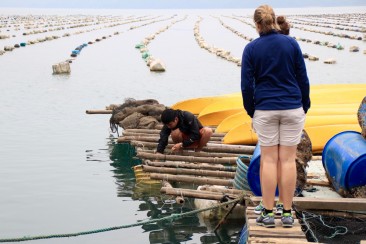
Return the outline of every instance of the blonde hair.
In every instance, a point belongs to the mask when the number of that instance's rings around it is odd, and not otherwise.
[[[268,5],[261,5],[255,10],[253,19],[256,24],[259,33],[263,33],[265,34],[270,32],[273,30],[278,30],[280,29],[277,24],[276,21],[275,12],[274,14],[273,8]]]

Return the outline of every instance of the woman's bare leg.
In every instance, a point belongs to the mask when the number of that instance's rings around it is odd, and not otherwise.
[[[277,164],[279,159],[278,156],[278,145],[273,146],[261,146],[261,163],[260,167],[263,168],[260,170],[261,174],[261,185],[263,204],[266,209],[272,210],[274,205],[275,193],[277,185]]]
[[[281,200],[283,201],[284,209],[288,210],[291,209],[292,205],[293,198],[296,186],[297,173],[295,160],[296,156],[296,152],[297,146],[284,146],[280,145],[279,148],[280,174],[279,184],[281,191]]]

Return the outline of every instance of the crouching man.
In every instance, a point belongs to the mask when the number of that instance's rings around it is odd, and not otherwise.
[[[169,134],[175,144],[172,148],[172,152],[180,151],[187,148],[194,149],[199,152],[207,143],[210,139],[213,133],[212,129],[207,127],[203,127],[199,120],[191,113],[187,111],[176,110],[172,109],[167,109],[163,111],[161,116],[161,120],[164,125],[160,133],[160,137],[156,151],[158,153],[163,154],[168,142]]]

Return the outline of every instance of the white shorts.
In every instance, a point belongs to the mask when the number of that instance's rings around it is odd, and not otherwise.
[[[258,137],[261,146],[272,146],[276,145],[291,146],[295,146],[299,144],[301,139],[302,131],[304,127],[305,119],[305,114],[302,107],[297,109],[283,110],[255,110],[252,122],[253,122],[253,127]]]

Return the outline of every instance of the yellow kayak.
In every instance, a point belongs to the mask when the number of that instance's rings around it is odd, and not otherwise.
[[[321,152],[324,146],[329,139],[336,134],[340,132],[350,130],[357,131],[361,131],[360,127],[358,123],[340,124],[335,124],[315,125],[310,122],[305,122],[308,123],[305,129],[311,139],[313,152]],[[251,123],[244,123],[234,128],[227,133],[223,139],[223,144],[253,145],[257,144],[258,138],[251,126]]]
[[[237,97],[241,101],[241,92],[234,93],[222,95],[196,98],[189,99],[178,102],[170,107],[175,109],[179,109],[189,111],[195,114],[199,114],[205,107],[211,104],[225,100],[225,98],[230,97]],[[366,84],[325,84],[323,85],[311,85],[310,90],[311,88],[311,94],[315,92],[322,92],[326,91],[327,92],[337,90],[361,89],[366,90]],[[239,105],[242,106],[242,101]]]
[[[362,100],[366,93],[366,85],[363,89],[359,88],[329,89],[319,89],[311,93],[311,97],[312,107],[309,111],[309,115],[338,114],[348,114],[353,113],[353,110],[348,108],[341,109],[344,111],[339,111],[336,104],[359,104]],[[240,112],[244,111],[242,99],[241,97],[232,96],[222,100],[208,105],[199,113],[198,117],[202,124],[208,126],[217,126],[225,119],[230,116]],[[326,107],[325,104],[333,105],[333,108],[326,109],[316,107],[322,105]]]
[[[319,117],[324,116],[330,116],[339,115],[337,116],[347,115],[357,120],[356,115],[359,107],[359,103],[352,103],[350,104],[332,104],[312,105],[307,114],[307,117],[311,116],[315,116]],[[251,122],[251,119],[244,110],[234,114],[227,117],[219,123],[216,129],[216,132],[221,133],[225,133],[229,131],[233,128],[243,123],[247,123]],[[338,121],[338,119],[333,119],[334,121]]]
[[[178,102],[171,106],[171,108],[176,109],[185,110],[197,115],[207,106],[213,103],[218,102],[225,100],[229,97],[240,97],[242,93],[232,93],[234,94],[229,94],[217,96],[212,96],[196,98],[185,100]]]

